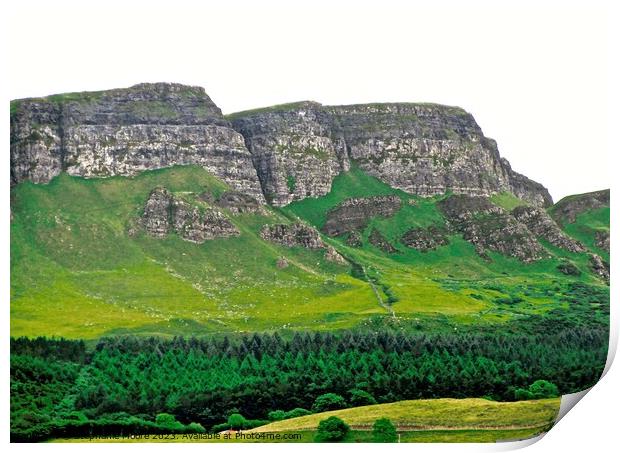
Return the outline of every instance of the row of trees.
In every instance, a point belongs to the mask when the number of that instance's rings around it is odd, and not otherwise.
[[[158,413],[169,413],[185,426],[193,422],[209,429],[227,422],[230,414],[241,413],[249,420],[263,420],[288,415],[293,411],[324,410],[409,399],[445,397],[489,397],[500,401],[536,397],[537,388],[529,388],[536,379],[553,382],[561,394],[579,391],[594,384],[602,372],[607,354],[607,330],[576,329],[552,336],[533,336],[490,334],[461,334],[411,335],[389,333],[299,334],[287,339],[277,335],[256,335],[239,338],[175,339],[122,337],[103,339],[88,353],[81,342],[43,339],[14,339],[11,343],[11,431],[17,433],[74,420],[127,419],[132,416],[153,424]]]

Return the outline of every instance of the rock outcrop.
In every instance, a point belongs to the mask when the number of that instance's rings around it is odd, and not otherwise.
[[[251,152],[262,183],[265,196],[276,205],[283,205],[295,200],[327,193],[334,177],[354,163],[368,173],[395,187],[410,193],[424,196],[442,194],[449,190],[455,193],[485,196],[504,191],[510,192],[536,206],[549,206],[553,201],[544,187],[513,171],[505,159],[501,159],[495,141],[485,137],[472,116],[460,108],[429,104],[376,104],[341,106],[323,106],[314,102],[302,102],[234,114],[230,116],[234,128],[242,133]]]
[[[570,237],[562,231],[557,223],[543,209],[530,206],[518,206],[511,213],[518,221],[526,225],[529,230],[536,236],[546,240],[553,245],[568,251],[577,253],[586,251],[585,247],[580,243]]]
[[[434,250],[439,247],[449,244],[448,233],[445,227],[431,226],[427,228],[413,228],[407,231],[401,238],[401,242],[407,246],[423,252]]]
[[[376,216],[383,217],[391,217],[401,208],[401,199],[397,196],[391,195],[389,196],[377,196],[357,198],[348,198],[327,213],[327,218],[322,230],[330,236],[337,236],[347,232],[363,230],[371,219]]]
[[[381,234],[379,230],[373,228],[369,235],[368,239],[369,243],[383,251],[387,253],[393,253],[398,252],[387,239]]]
[[[312,227],[300,222],[289,224],[283,224],[265,225],[262,229],[260,234],[262,239],[281,245],[288,247],[293,247],[298,246],[313,250],[325,249],[325,258],[330,261],[340,264],[347,264],[347,260],[335,250],[332,246],[325,244],[317,230]]]
[[[607,230],[600,230],[595,232],[595,245],[600,248],[608,252],[610,252],[610,232]]]
[[[267,214],[265,208],[252,196],[236,191],[226,191],[216,200],[213,202],[218,206],[227,209],[234,214],[254,214],[263,215]]]
[[[288,247],[300,246],[309,249],[319,249],[324,248],[325,244],[321,238],[319,232],[314,228],[303,223],[298,222],[290,224],[283,224],[265,225],[262,229],[260,234],[263,239],[272,242]]]
[[[488,258],[487,251],[491,250],[509,256],[516,258],[524,262],[532,262],[548,256],[548,254],[532,233],[526,226],[515,219],[512,215],[501,208],[492,204],[486,197],[476,197],[465,195],[454,195],[439,202],[438,206],[446,218],[451,229],[463,235],[464,239],[472,243],[481,257]]]
[[[610,265],[599,256],[595,254],[590,254],[590,267],[594,274],[603,280],[609,285],[610,281]]]
[[[610,206],[610,189],[565,197],[554,205],[550,211],[551,215],[559,224],[568,223],[573,223],[578,215],[586,211]]]
[[[240,234],[236,227],[219,211],[208,206],[202,210],[198,207],[193,205],[171,193],[167,189],[159,187],[152,191],[146,203],[142,217],[142,223],[148,235],[158,238],[163,238],[173,231],[185,240],[197,243],[201,243],[211,239],[235,236]]]
[[[45,183],[62,171],[72,175],[90,178],[119,175],[130,176],[142,171],[179,165],[200,165],[236,189],[250,195],[264,203],[261,187],[248,150],[241,135],[232,129],[217,107],[201,88],[174,84],[137,84],[131,88],[89,93],[81,93],[52,96],[40,99],[23,99],[12,104],[11,125],[11,180],[13,184],[28,179],[36,183]]]

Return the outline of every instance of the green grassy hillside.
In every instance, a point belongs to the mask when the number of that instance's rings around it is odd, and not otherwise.
[[[409,228],[444,224],[436,203],[443,197],[425,198],[411,196],[355,169],[337,177],[328,196],[309,198],[280,209],[269,208],[264,215],[227,215],[242,234],[236,237],[208,241],[201,245],[185,241],[173,234],[158,240],[143,233],[131,234],[151,190],[160,185],[179,195],[210,193],[217,198],[228,187],[200,167],[180,167],[146,172],[132,178],[83,179],[62,174],[46,186],[23,182],[11,190],[11,336],[57,335],[73,338],[87,338],[126,333],[174,335],[280,330],[337,329],[366,325],[390,325],[401,320],[400,326],[450,328],[475,324],[480,326],[544,316],[551,311],[570,318],[604,320],[605,313],[568,303],[576,283],[595,289],[592,303],[604,307],[607,288],[589,272],[586,254],[572,254],[547,246],[553,258],[526,265],[514,259],[491,253],[491,261],[483,261],[461,236],[451,235],[449,245],[424,253],[407,247],[398,240]],[[328,211],[346,198],[372,195],[396,195],[402,199],[402,208],[391,218],[372,218],[362,234],[362,247],[347,246],[346,239],[323,238],[349,260],[351,265],[339,265],[325,260],[323,251],[281,247],[259,238],[262,225],[302,220],[321,229]],[[585,212],[566,229],[579,238],[582,227],[608,228],[609,209],[605,212]],[[370,243],[368,237],[375,228],[398,250],[389,255]],[[568,278],[556,269],[561,258],[571,260],[583,273]],[[513,197],[500,193],[493,202],[508,208],[519,203]],[[275,263],[284,256],[290,265],[282,270]]]
[[[372,315],[386,312],[377,303],[368,284],[349,276],[347,267],[325,261],[322,253],[299,248],[288,249],[261,240],[258,233],[263,224],[288,221],[273,210],[266,216],[244,215],[229,216],[242,234],[238,237],[208,241],[200,245],[184,241],[174,235],[162,240],[139,234],[131,238],[127,231],[140,215],[149,193],[155,186],[164,186],[174,192],[211,192],[217,196],[227,187],[202,169],[185,167],[143,173],[137,177],[89,180],[62,175],[47,185],[21,184],[12,191],[11,254],[11,335],[57,335],[88,338],[123,332],[170,334],[193,334],[291,328],[339,328],[353,325]],[[291,264],[285,269],[278,269],[275,264],[281,255]]]
[[[483,429],[523,429],[548,426],[554,422],[558,412],[560,402],[559,398],[542,400],[511,402],[497,402],[476,398],[459,399],[413,400],[344,409],[314,414],[275,422],[255,428],[250,432],[272,432],[314,430],[320,421],[332,416],[339,417],[355,429],[370,429],[375,421],[380,418],[389,418],[399,430],[447,430],[456,429],[460,430]]]

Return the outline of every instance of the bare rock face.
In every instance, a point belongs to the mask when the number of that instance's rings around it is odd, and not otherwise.
[[[156,188],[151,193],[146,203],[142,218],[142,222],[147,233],[153,237],[164,238],[171,232],[175,232],[185,240],[197,243],[202,243],[208,240],[225,237],[236,236],[240,234],[236,227],[220,212],[213,208],[205,208],[203,212],[197,207],[173,195],[166,188]]]
[[[332,262],[343,265],[346,265],[347,263],[346,259],[336,251],[333,247],[329,246],[328,245],[325,254],[325,259]]]
[[[553,201],[544,187],[513,171],[505,159],[501,159],[495,142],[485,137],[472,116],[460,108],[429,104],[376,104],[341,106],[323,106],[311,101],[234,114],[230,117],[234,128],[242,133],[251,152],[267,198],[277,205],[283,205],[295,200],[327,193],[335,176],[341,171],[347,171],[353,162],[368,173],[395,187],[410,193],[426,196],[442,194],[449,190],[458,194],[487,196],[497,192],[508,191],[536,206],[549,206]],[[296,162],[303,162],[303,174],[299,173]]]
[[[439,247],[449,244],[448,233],[447,229],[443,227],[431,226],[427,228],[412,228],[405,233],[401,239],[401,242],[407,246],[423,252],[434,250]]]
[[[610,281],[610,268],[609,263],[603,260],[600,256],[595,254],[590,254],[590,267],[592,271],[609,285]]]
[[[428,196],[447,192],[483,196],[508,191],[536,206],[548,206],[552,201],[545,188],[512,170],[506,160],[500,158],[495,142],[484,135],[472,116],[460,108],[429,104],[374,104],[343,106],[323,106],[314,102],[303,102],[230,115],[232,126],[202,88],[176,84],[156,83],[98,92],[62,94],[36,99],[25,99],[11,102],[11,184],[28,180],[44,184],[61,172],[89,178],[119,175],[130,176],[142,171],[179,165],[199,165],[229,184],[233,190],[252,196],[259,202],[282,206],[294,201],[328,194],[335,176],[354,165],[394,187],[412,194]]]
[[[392,217],[401,207],[401,199],[397,196],[389,195],[391,196],[378,196],[358,198],[351,198],[347,199],[328,212],[326,223],[321,230],[330,236],[337,236],[347,232],[359,231],[365,228],[371,218],[376,216],[385,217]]]
[[[288,247],[299,246],[310,249],[320,249],[326,247],[318,231],[312,227],[302,223],[294,223],[292,224],[285,224],[265,225],[262,229],[260,234],[263,239],[272,242]]]
[[[164,238],[172,231],[173,217],[172,206],[174,198],[172,194],[165,188],[156,188],[150,194],[146,202],[142,218],[142,223],[148,235],[158,238]]]
[[[352,231],[349,235],[346,240],[347,245],[354,247],[361,247],[362,245],[362,239],[361,235],[359,231]]]
[[[454,195],[439,202],[438,206],[448,221],[449,226],[455,231],[461,233],[465,239],[474,245],[478,254],[484,258],[488,258],[486,251],[490,250],[519,259],[524,262],[532,262],[549,256],[529,229],[500,207],[495,206],[485,197],[475,197],[464,195]]]
[[[610,232],[608,231],[596,231],[595,236],[595,245],[600,248],[608,252],[610,251]]]
[[[373,228],[368,238],[369,243],[370,243],[376,247],[387,253],[394,253],[398,251],[390,243],[377,229]]]
[[[234,115],[232,121],[235,129],[243,134],[248,148],[252,153],[254,164],[258,173],[266,199],[275,206],[283,206],[293,201],[311,197],[317,197],[327,194],[331,189],[332,180],[344,169],[345,164],[339,156],[343,154],[343,149],[338,149],[338,143],[332,140],[329,119],[317,103],[304,102],[296,104],[295,109],[273,107],[258,115],[242,116]]]
[[[173,84],[158,83],[137,85],[130,88],[88,93],[78,93],[17,101],[12,105],[11,124],[11,180],[13,185],[27,179],[44,184],[63,170],[72,175],[91,178],[118,175],[131,176],[141,171],[180,165],[199,165],[210,171],[232,187],[264,202],[258,178],[242,136],[234,131],[202,88]]]
[[[303,223],[297,222],[298,223],[286,224],[265,225],[262,229],[260,234],[263,239],[272,242],[288,247],[300,246],[309,249],[316,250],[325,249],[325,258],[329,261],[339,264],[346,265],[347,263],[346,259],[341,255],[331,246],[324,243],[318,231],[314,228]]]
[[[267,213],[264,207],[252,196],[236,191],[225,191],[215,202],[217,206],[228,209],[232,214],[253,214],[264,215]]]
[[[570,196],[562,199],[554,205],[551,211],[551,215],[558,223],[563,224],[564,222],[573,223],[578,215],[586,211],[610,206],[610,189],[594,192]]]
[[[570,237],[562,231],[557,223],[543,209],[529,206],[518,206],[511,213],[518,221],[526,225],[529,230],[536,236],[544,239],[558,247],[571,252],[584,252],[586,249],[582,244]]]

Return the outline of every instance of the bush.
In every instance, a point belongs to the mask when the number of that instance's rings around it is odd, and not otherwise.
[[[165,413],[161,413],[156,416],[155,423],[159,426],[165,429],[174,430],[182,430],[184,427],[184,425],[176,420],[175,416],[170,414]]]
[[[553,398],[559,396],[559,391],[556,385],[548,381],[544,380],[537,380],[526,389],[515,389],[515,400],[525,400],[538,399]]]
[[[285,419],[287,414],[285,411],[281,410],[275,410],[277,411],[272,411],[268,413],[268,419],[272,421],[276,421],[283,420]]]
[[[341,396],[333,393],[327,393],[317,397],[312,407],[313,412],[322,412],[332,410],[341,409],[346,407],[346,403],[345,399]]]
[[[247,423],[247,419],[245,417],[238,413],[232,413],[228,418],[228,424],[230,428],[230,429],[237,430],[243,429],[245,428]]]
[[[315,440],[319,442],[336,442],[344,439],[351,429],[344,421],[337,417],[332,416],[321,421],[318,426]]]
[[[559,396],[559,391],[556,385],[548,381],[544,380],[538,380],[529,386],[529,391],[533,394],[534,399],[538,399],[551,398]]]
[[[285,413],[285,419],[293,418],[312,414],[312,412],[306,409],[300,408],[296,408]]]
[[[369,393],[363,390],[355,389],[350,391],[351,396],[350,401],[352,406],[361,406],[377,404],[377,402],[373,396]]]
[[[398,437],[395,426],[389,419],[385,418],[380,418],[374,422],[372,433],[373,442],[386,443],[392,443],[397,441]]]
[[[290,411],[276,410],[268,413],[268,417],[270,421],[277,421],[308,415],[312,414],[312,412],[308,410],[301,408],[295,408]]]

